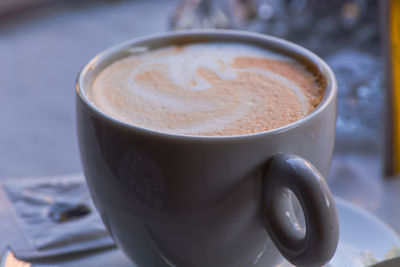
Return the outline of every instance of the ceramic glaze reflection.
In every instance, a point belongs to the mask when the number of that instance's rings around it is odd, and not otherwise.
[[[319,77],[306,69],[300,62],[280,54],[259,47],[237,43],[199,43],[179,46],[170,46],[126,57],[113,63],[102,71],[95,80],[88,96],[100,109],[117,119],[138,126],[158,131],[188,135],[239,135],[260,132],[280,127],[301,119],[312,111],[321,101],[324,89]]]

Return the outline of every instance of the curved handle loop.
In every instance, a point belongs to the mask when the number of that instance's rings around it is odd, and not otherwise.
[[[279,154],[271,159],[268,164],[263,179],[263,202],[264,206],[263,217],[266,228],[271,238],[278,249],[281,253],[288,261],[297,266],[321,266],[330,260],[334,254],[338,245],[339,231],[338,217],[336,207],[331,193],[323,177],[313,165],[304,159],[295,155],[285,154]],[[288,197],[285,193],[288,189],[292,191],[297,198],[303,211],[305,222],[305,233],[301,231],[301,227],[295,227],[290,209],[285,209],[285,203],[288,204]]]

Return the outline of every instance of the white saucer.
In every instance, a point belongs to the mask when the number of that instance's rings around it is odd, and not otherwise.
[[[334,257],[326,267],[364,267],[386,258],[390,258],[396,255],[400,255],[400,237],[391,228],[374,216],[366,211],[340,198],[335,198],[340,222],[340,236],[338,248]],[[80,257],[63,261],[59,266],[85,266],[89,267],[93,266],[112,266],[116,267],[129,266],[136,266],[130,262],[118,249],[110,249],[112,250],[101,251],[97,253],[92,253],[85,257]],[[291,267],[291,264],[285,262],[278,265],[277,267]]]
[[[325,267],[364,267],[385,259],[388,259],[400,254],[400,238],[398,234],[383,222],[368,212],[354,205],[349,202],[339,198],[335,198],[340,222],[340,233],[339,244],[335,255]],[[286,262],[279,265],[278,267],[287,267],[294,266]]]
[[[340,198],[335,198],[337,205],[338,212],[340,223],[340,236],[338,249],[334,257],[328,265],[334,267],[338,266],[343,267],[348,267],[368,266],[381,260],[388,259],[400,254],[400,237],[396,232],[383,222],[368,212]]]

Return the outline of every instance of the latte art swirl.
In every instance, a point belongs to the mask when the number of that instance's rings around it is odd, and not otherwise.
[[[300,119],[310,113],[319,103],[323,94],[323,87],[318,81],[318,77],[297,61],[268,50],[253,46],[236,43],[200,43],[181,46],[170,46],[126,57],[109,65],[96,77],[89,95],[90,100],[106,113],[117,119],[143,128],[170,133],[189,135],[239,135],[264,131],[280,127]]]

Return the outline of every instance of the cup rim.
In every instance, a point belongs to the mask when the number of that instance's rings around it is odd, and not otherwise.
[[[78,74],[75,85],[76,93],[86,106],[96,114],[107,121],[120,127],[136,132],[161,138],[194,141],[237,141],[246,139],[278,134],[293,129],[317,116],[327,108],[329,104],[334,100],[337,94],[337,82],[334,73],[324,60],[309,50],[292,42],[276,37],[259,33],[239,30],[203,29],[197,29],[195,30],[182,30],[171,32],[163,32],[132,39],[126,41],[110,47],[98,54],[85,64]],[[278,47],[282,52],[305,58],[316,67],[326,79],[326,86],[323,98],[317,107],[310,113],[298,120],[280,127],[264,131],[254,133],[239,135],[224,135],[218,136],[190,135],[162,132],[134,125],[117,119],[107,114],[89,100],[84,88],[84,78],[92,71],[96,68],[99,68],[99,64],[114,56],[119,52],[133,47],[138,44],[170,38],[175,38],[194,37],[219,37],[224,36],[229,42],[229,37],[242,38],[246,44],[246,38],[250,38],[266,45]]]

